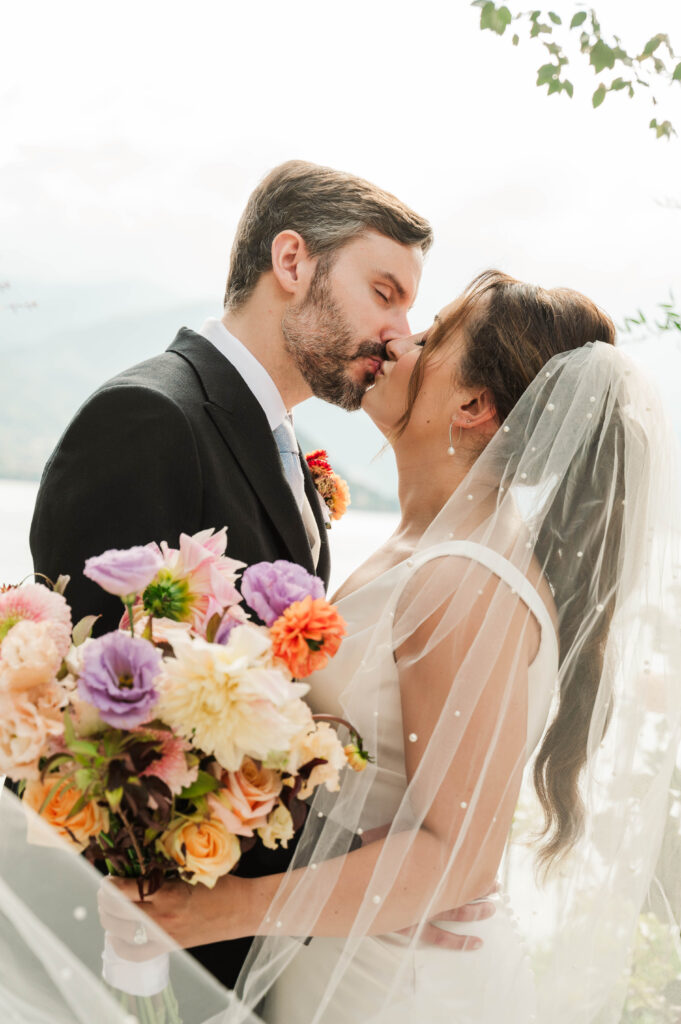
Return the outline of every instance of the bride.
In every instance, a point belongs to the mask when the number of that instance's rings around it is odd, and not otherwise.
[[[258,934],[236,991],[271,1024],[338,1024],[357,1018],[367,1022],[575,1022],[620,1020],[629,992],[630,966],[642,912],[659,924],[658,956],[671,1008],[678,941],[678,882],[664,867],[678,835],[678,806],[669,795],[679,737],[681,652],[674,592],[680,490],[671,435],[655,395],[630,361],[615,348],[613,322],[582,294],[565,289],[544,290],[489,270],[442,310],[426,334],[387,344],[387,361],[362,406],[391,443],[398,466],[401,521],[394,535],[344,583],[335,599],[349,631],[337,659],[312,679],[311,704],[352,721],[376,759],[363,774],[346,773],[339,794],[318,790],[294,861],[285,876],[222,879],[212,892],[168,885],[146,911],[183,946]],[[482,941],[474,951],[456,953],[435,943],[426,923],[489,892],[498,882],[497,913],[473,926],[440,921],[441,930],[474,931]],[[349,850],[348,833],[362,836],[362,847]]]

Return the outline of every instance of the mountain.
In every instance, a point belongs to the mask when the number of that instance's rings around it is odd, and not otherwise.
[[[44,463],[75,411],[97,386],[120,371],[165,349],[181,326],[199,327],[213,306],[206,300],[149,310],[136,310],[82,322],[83,310],[96,308],[98,296],[91,296],[85,306],[78,305],[79,315],[69,322],[64,296],[55,310],[55,329],[50,333],[36,321],[34,334],[30,329],[31,310],[20,316],[3,315],[0,339],[0,477],[31,480],[39,479]],[[333,466],[349,483],[354,507],[388,510],[397,508],[394,464],[390,453],[374,463],[372,459],[382,446],[383,438],[363,413],[349,414],[313,399],[296,409],[296,424],[303,449],[326,448]]]

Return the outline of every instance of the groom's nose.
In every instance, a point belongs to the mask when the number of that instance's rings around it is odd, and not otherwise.
[[[386,319],[385,326],[380,335],[381,340],[384,344],[388,344],[405,337],[411,335],[411,329],[408,320],[408,312],[406,309],[394,307],[390,312],[389,319]]]

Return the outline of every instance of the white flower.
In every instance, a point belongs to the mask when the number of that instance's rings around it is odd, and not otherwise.
[[[265,825],[257,829],[257,833],[264,845],[270,849],[276,849],[278,845],[286,849],[289,841],[294,835],[293,821],[290,813],[286,807],[280,802],[269,815]]]
[[[263,762],[271,751],[288,750],[292,740],[309,718],[309,709],[299,698],[309,689],[306,684],[293,683],[285,671],[273,663],[268,630],[247,623],[234,629],[225,645],[207,643],[204,639],[172,638],[174,657],[166,659],[167,678],[162,681],[156,714],[179,735],[183,736],[207,753],[213,755],[224,769],[238,771],[246,755]]]
[[[287,768],[293,774],[297,774],[304,765],[317,758],[324,759],[326,763],[315,766],[297,794],[300,800],[307,799],[316,787],[324,783],[330,792],[335,792],[340,788],[339,775],[340,771],[347,763],[344,749],[335,731],[328,723],[318,722],[314,731],[299,734],[294,743]]]

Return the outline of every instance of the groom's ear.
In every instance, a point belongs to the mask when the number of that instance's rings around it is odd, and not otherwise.
[[[461,404],[453,419],[454,425],[463,429],[475,428],[494,421],[497,417],[497,412],[492,391],[487,387],[465,402]]]
[[[286,294],[299,299],[306,294],[313,274],[316,261],[310,257],[304,240],[300,234],[292,230],[286,230],[277,234],[273,240],[271,250],[272,270],[278,284]]]

